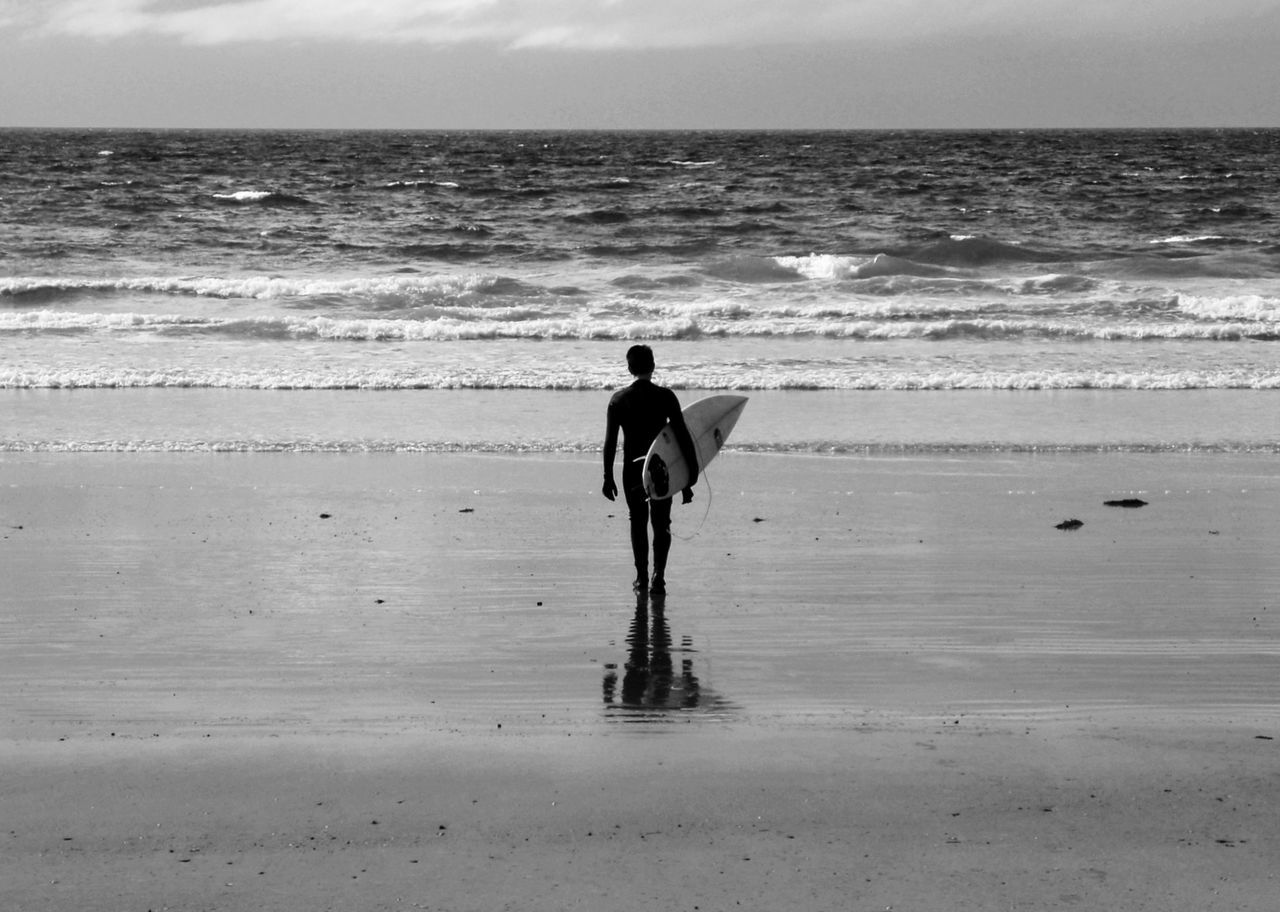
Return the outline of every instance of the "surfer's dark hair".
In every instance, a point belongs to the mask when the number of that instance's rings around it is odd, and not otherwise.
[[[652,373],[655,368],[655,361],[653,353],[648,345],[635,345],[629,349],[626,356],[629,372],[634,375],[641,376]]]

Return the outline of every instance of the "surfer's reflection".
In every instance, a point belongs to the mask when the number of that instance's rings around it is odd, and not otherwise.
[[[665,597],[653,594],[651,603],[643,592],[636,599],[635,611],[627,637],[628,651],[620,682],[617,665],[607,665],[603,682],[603,699],[607,707],[628,711],[666,712],[704,708],[726,708],[723,701],[711,696],[703,687],[694,671],[693,650],[690,638],[684,638],[676,651],[680,654],[680,669],[675,668],[670,630],[665,617]]]

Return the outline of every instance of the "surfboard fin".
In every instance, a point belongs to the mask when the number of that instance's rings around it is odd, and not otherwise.
[[[652,494],[657,499],[662,499],[668,496],[670,479],[666,463],[655,453],[649,460],[648,467],[652,485]]]

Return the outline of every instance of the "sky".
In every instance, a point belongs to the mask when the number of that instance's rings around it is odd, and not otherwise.
[[[516,129],[959,128],[1280,126],[1280,0],[0,0],[0,126],[256,128]]]

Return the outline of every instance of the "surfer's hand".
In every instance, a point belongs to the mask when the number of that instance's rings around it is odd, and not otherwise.
[[[610,501],[614,501],[618,492],[615,480],[611,477],[605,477],[602,490],[603,496]]]
[[[685,487],[682,492],[682,504],[688,504],[692,502],[694,498],[692,487]]]

